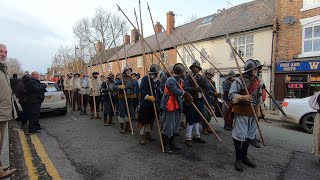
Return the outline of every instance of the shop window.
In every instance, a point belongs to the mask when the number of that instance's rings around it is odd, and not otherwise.
[[[293,75],[287,75],[286,78],[286,86],[285,97],[288,98],[298,98],[307,97],[308,95],[308,74],[297,74]]]
[[[299,74],[295,75],[287,75],[286,78],[286,82],[288,83],[290,82],[295,83],[300,82],[307,83],[308,81],[308,75],[306,74]]]

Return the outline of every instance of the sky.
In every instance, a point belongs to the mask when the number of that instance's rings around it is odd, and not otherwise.
[[[72,31],[75,22],[84,17],[93,17],[96,8],[101,7],[111,12],[117,13],[124,18],[124,17],[117,9],[116,4],[118,4],[131,20],[134,20],[134,8],[138,9],[138,0],[52,0],[9,0],[5,1],[0,1],[0,43],[6,44],[8,51],[8,56],[19,59],[22,65],[23,71],[38,71],[42,73],[46,72],[47,68],[51,66],[52,58],[57,51],[60,45],[73,47],[76,41]],[[141,0],[142,16],[145,36],[149,36],[153,34],[153,30],[147,8],[147,2],[149,3],[154,21],[159,21],[162,25],[166,25],[166,13],[172,10],[176,15],[176,25],[180,25],[195,14],[198,18],[216,13],[218,9],[227,8],[233,6],[226,1],[236,5],[246,2],[250,0],[190,0]],[[131,26],[129,30],[133,29]]]

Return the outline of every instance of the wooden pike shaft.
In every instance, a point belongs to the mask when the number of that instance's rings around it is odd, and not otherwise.
[[[227,34],[227,39],[226,41],[229,45],[232,50],[235,61],[237,65],[238,70],[240,75],[240,78],[242,82],[245,89],[247,95],[250,95],[246,84],[244,80],[244,78],[241,70],[239,64],[238,60],[236,56],[236,54],[232,45],[229,38],[228,39],[228,35]],[[250,102],[251,109],[252,109],[254,113],[255,121],[256,122],[263,145],[265,145],[264,137],[263,137],[261,129],[259,124],[257,115],[255,109],[252,102],[251,104]]]
[[[125,102],[127,110],[127,115],[131,131],[131,132],[133,136],[133,131],[131,117],[129,108],[127,98],[127,96],[124,88],[123,90],[124,95],[125,99]],[[124,85],[124,83],[123,76],[122,76],[120,63],[118,51],[116,51],[117,59],[118,63],[118,67],[121,74],[120,78],[121,78],[122,85]],[[111,24],[111,27],[113,39],[115,39],[114,32],[114,30]],[[115,48],[117,47],[115,41],[113,41]],[[122,27],[121,28],[122,30]]]

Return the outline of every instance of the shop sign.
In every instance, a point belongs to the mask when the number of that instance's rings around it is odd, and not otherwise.
[[[303,84],[301,83],[299,84],[288,84],[288,88],[291,89],[302,89],[303,88]]]
[[[277,63],[276,66],[276,71],[279,72],[294,72],[309,71],[313,71],[320,70],[320,60],[317,60],[313,61],[305,61],[287,62]]]

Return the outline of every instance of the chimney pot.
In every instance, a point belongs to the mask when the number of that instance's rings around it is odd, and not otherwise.
[[[166,15],[167,17],[167,24],[166,31],[169,36],[171,33],[171,29],[173,30],[175,27],[175,13],[174,15],[173,11],[169,11],[169,13],[168,11]]]
[[[156,33],[161,33],[162,31],[162,24],[161,26],[160,22],[156,22],[155,27],[154,28]]]
[[[126,33],[124,37],[124,44],[130,44],[130,35],[129,35]]]
[[[139,39],[139,35],[137,30],[136,29],[132,29],[134,30],[131,30],[131,41],[132,43],[136,43]]]

